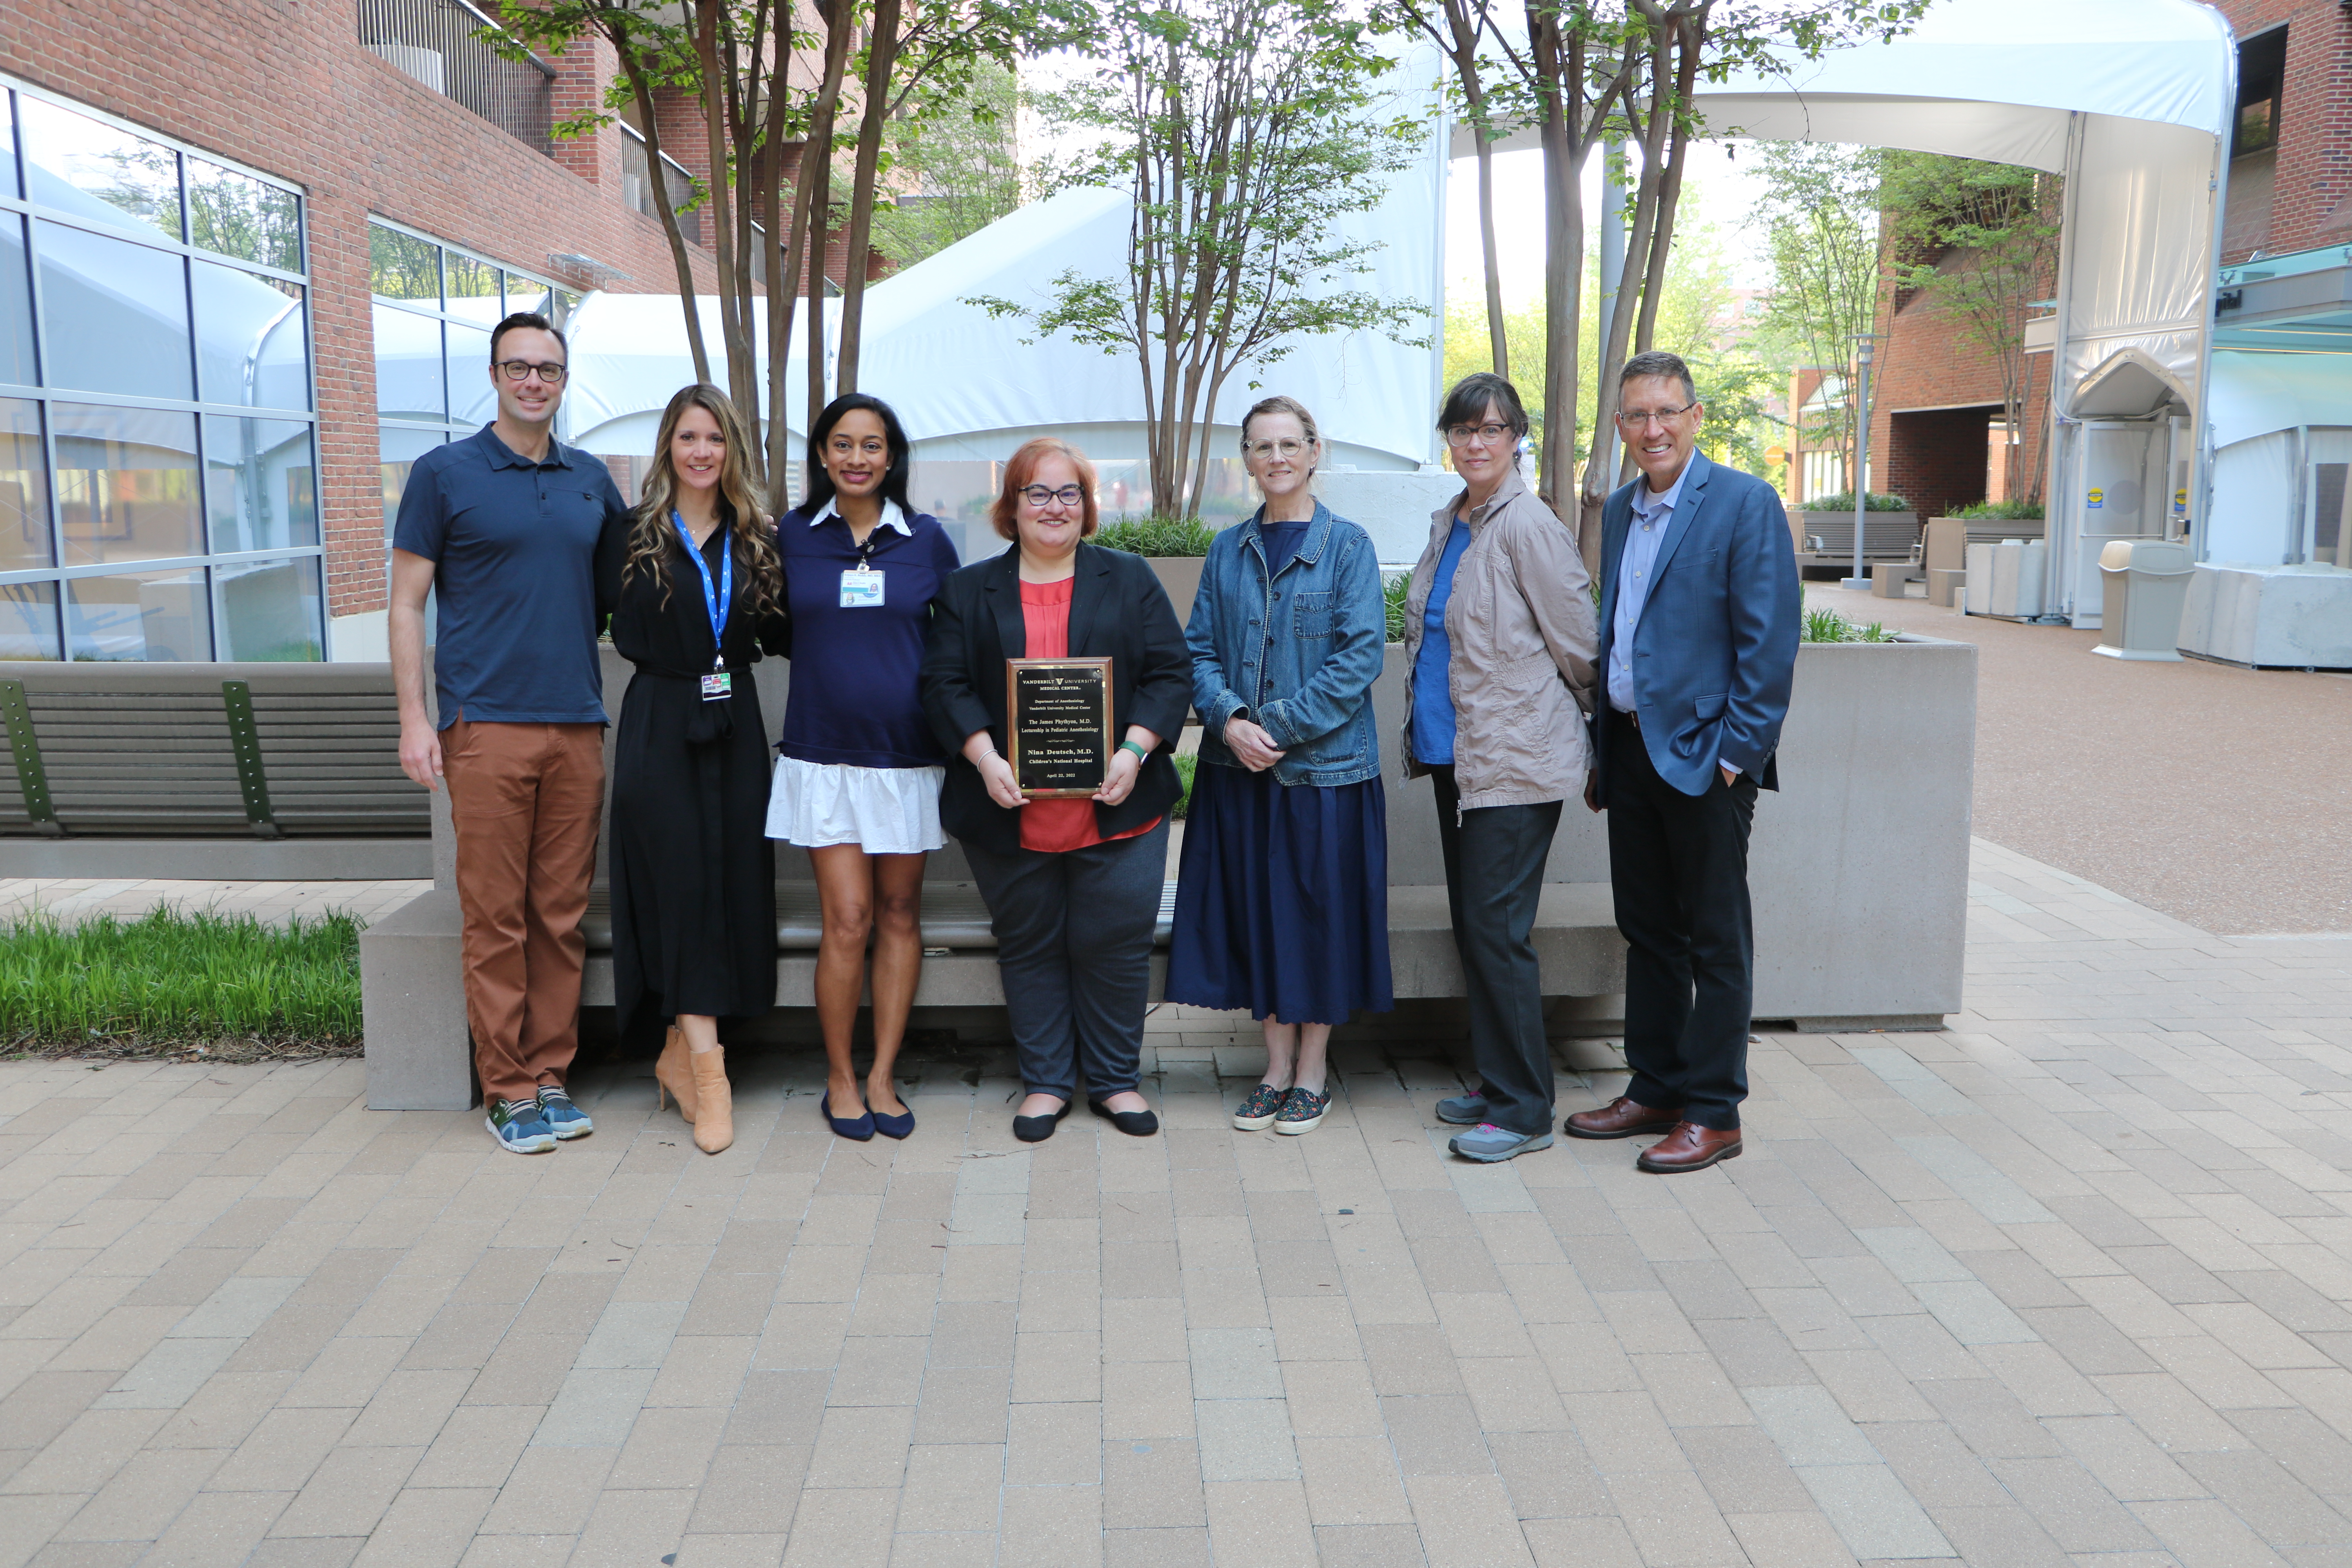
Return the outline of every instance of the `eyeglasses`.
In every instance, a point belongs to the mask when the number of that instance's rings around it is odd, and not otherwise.
[[[1696,400],[1678,408],[1653,411],[1621,411],[1615,416],[1619,425],[1629,430],[1641,430],[1654,422],[1662,427],[1670,425],[1673,420],[1698,405]]]
[[[1245,458],[1255,459],[1277,455],[1286,459],[1295,458],[1307,449],[1308,443],[1294,438],[1280,438],[1269,440],[1244,441],[1241,447]]]
[[[536,363],[516,359],[498,363],[498,367],[508,381],[520,383],[535,373],[541,383],[561,384],[566,374],[566,365],[560,362]]]
[[[1492,446],[1516,435],[1512,426],[1491,422],[1475,426],[1458,425],[1446,427],[1444,434],[1449,444],[1455,447],[1469,446],[1475,441]]]
[[[1057,501],[1065,507],[1076,507],[1082,503],[1085,494],[1081,487],[1071,483],[1057,489],[1050,489],[1042,485],[1031,485],[1017,492],[1034,507],[1041,510]]]

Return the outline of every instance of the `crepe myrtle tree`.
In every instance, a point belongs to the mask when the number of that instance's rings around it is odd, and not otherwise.
[[[1148,470],[1155,510],[1178,513],[1197,503],[1206,481],[1207,428],[1223,386],[1237,374],[1275,365],[1307,336],[1367,330],[1418,345],[1430,327],[1425,301],[1382,298],[1361,283],[1381,242],[1341,237],[1339,220],[1378,206],[1389,174],[1410,165],[1431,130],[1427,120],[1398,110],[1380,83],[1390,66],[1369,26],[1346,0],[1099,0],[1087,47],[1093,66],[1044,103],[1049,123],[1073,138],[1092,138],[1054,174],[1053,185],[1102,185],[1131,192],[1134,204],[1123,268],[1108,278],[1063,269],[1039,300],[973,299],[993,316],[1135,358],[1145,395]]]

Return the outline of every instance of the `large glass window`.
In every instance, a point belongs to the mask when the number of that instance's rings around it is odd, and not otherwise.
[[[0,659],[315,659],[323,654],[324,605],[302,201],[294,188],[0,78]],[[441,370],[436,334],[431,371],[437,400]]]
[[[496,416],[496,397],[488,369],[491,330],[506,314],[538,310],[563,328],[582,296],[467,252],[373,219],[369,231],[379,436],[388,541],[410,465],[433,447],[473,433]]]

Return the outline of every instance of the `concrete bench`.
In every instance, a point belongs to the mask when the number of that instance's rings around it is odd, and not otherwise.
[[[1879,645],[1807,645],[1781,754],[1783,794],[1760,806],[1750,853],[1759,938],[1756,1016],[1810,1028],[1935,1027],[1958,1005],[1974,725],[1975,647],[1925,640]],[[445,795],[433,795],[436,888],[370,928],[361,939],[370,1104],[378,1109],[465,1109],[475,1097],[458,966],[460,928]],[[1388,784],[1390,951],[1399,1000],[1460,997],[1465,987],[1451,934],[1435,809],[1427,782],[1400,783],[1405,674],[1402,648],[1392,646],[1374,698]],[[1625,954],[1612,918],[1604,819],[1570,802],[1548,862],[1535,938],[1545,995],[1601,1027],[1621,1014]],[[1003,997],[988,921],[960,847],[952,843],[928,865],[923,931],[927,954],[914,1005],[961,1020],[983,1008],[1000,1034]],[[812,1008],[817,933],[814,881],[803,851],[779,847],[778,1007]],[[610,1006],[613,995],[609,919],[592,909],[583,1005]],[[770,730],[781,721],[790,666],[768,659],[755,669]],[[617,710],[628,667],[606,650],[607,709]],[[1152,996],[1164,982],[1165,951],[1154,954]],[[1172,891],[1162,898],[1162,947]]]
[[[0,680],[0,722],[8,744],[0,763],[0,828],[12,874],[23,876],[326,880],[424,878],[431,867],[427,803],[397,765],[398,723],[386,664],[13,663]]]

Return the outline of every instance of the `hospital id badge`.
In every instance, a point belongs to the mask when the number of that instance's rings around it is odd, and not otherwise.
[[[885,574],[878,570],[854,567],[844,570],[841,574],[839,605],[844,608],[883,607]]]
[[[731,696],[731,672],[721,668],[702,675],[699,679],[701,700],[708,701],[723,700]]]

